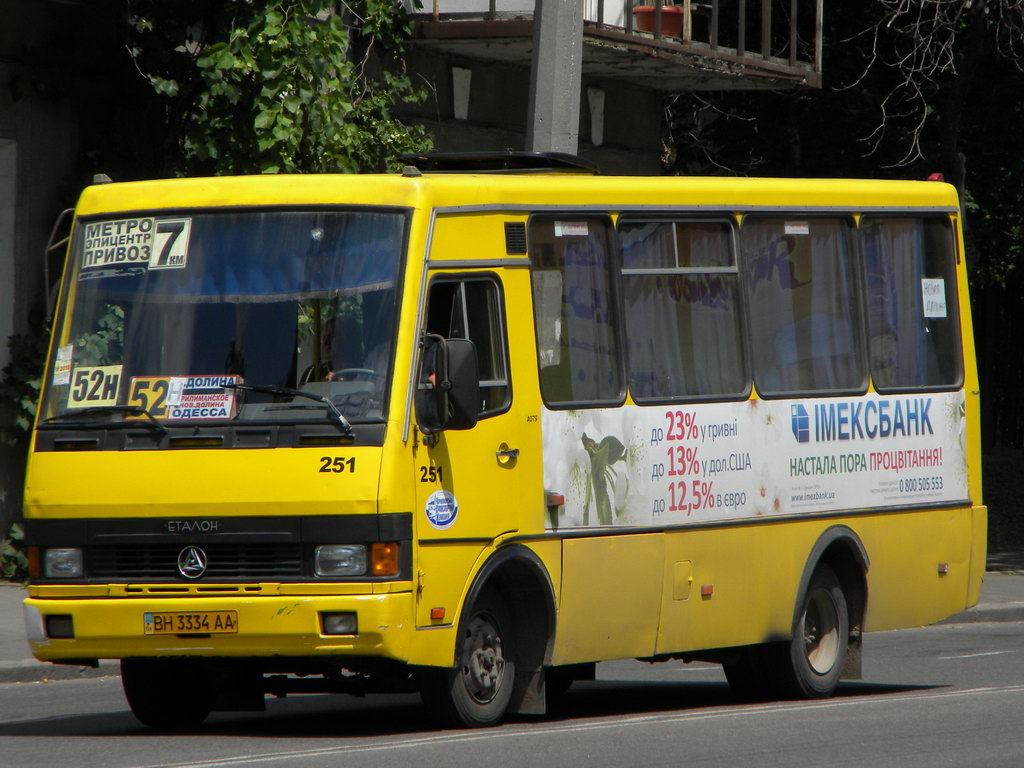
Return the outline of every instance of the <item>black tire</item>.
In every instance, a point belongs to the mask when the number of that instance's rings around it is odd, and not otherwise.
[[[459,664],[453,669],[423,668],[420,675],[421,698],[432,716],[445,726],[459,728],[471,728],[493,726],[501,720],[508,706],[515,680],[515,652],[511,621],[505,604],[496,593],[483,592],[461,623],[456,652]]]
[[[211,674],[199,663],[175,660],[124,659],[121,663],[121,675],[124,692],[133,714],[144,724],[154,729],[164,731],[179,731],[191,729],[200,725],[211,712],[216,694]]]
[[[848,609],[841,584],[832,569],[824,564],[819,564],[811,576],[801,606],[793,637],[789,642],[768,647],[777,662],[766,667],[779,694],[787,698],[827,698],[834,695],[845,663],[849,637]]]

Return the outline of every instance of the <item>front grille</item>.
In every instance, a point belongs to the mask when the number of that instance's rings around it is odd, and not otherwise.
[[[224,579],[282,578],[302,576],[302,559],[300,546],[296,544],[240,544],[218,543],[201,545],[207,556],[207,571],[197,581]],[[91,554],[91,575],[95,578],[120,579],[155,579],[182,578],[178,570],[178,557],[185,545],[145,544],[141,545],[109,545],[93,547]]]

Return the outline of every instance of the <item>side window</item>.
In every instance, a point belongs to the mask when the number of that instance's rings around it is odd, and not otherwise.
[[[623,256],[623,275],[630,390],[636,402],[672,400],[710,396],[741,397],[750,389],[745,359],[733,227],[729,221],[660,221],[620,220],[619,230]]]
[[[770,396],[864,391],[867,382],[862,346],[860,306],[853,253],[852,220],[845,218],[749,215],[743,219],[741,232],[744,278],[749,305],[754,379],[759,393]]]
[[[623,374],[617,329],[617,305],[613,232],[609,217],[601,215],[564,215],[534,215],[529,221],[529,249],[535,325],[539,359],[541,393],[545,403],[552,406],[621,404],[624,399]]]
[[[433,281],[429,289],[425,331],[430,334],[436,334],[446,338],[462,338],[472,340],[476,347],[479,367],[481,400],[479,418],[494,415],[507,409],[511,401],[511,391],[508,374],[506,337],[502,298],[498,283],[494,279],[483,277],[453,279],[441,277]]]
[[[883,391],[929,387],[959,387],[963,377],[957,298],[953,230],[947,217],[865,217],[861,221],[860,234],[864,257],[871,371],[876,390]]]

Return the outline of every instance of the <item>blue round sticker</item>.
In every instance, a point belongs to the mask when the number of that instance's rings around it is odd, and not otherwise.
[[[438,529],[447,529],[455,522],[458,511],[458,504],[454,495],[446,490],[438,490],[431,494],[426,503],[425,509],[427,518],[431,525]]]

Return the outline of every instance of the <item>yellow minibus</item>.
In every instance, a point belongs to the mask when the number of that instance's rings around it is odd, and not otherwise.
[[[39,660],[79,665],[119,659],[126,698],[139,720],[160,730],[194,727],[212,711],[261,709],[267,695],[417,691],[442,723],[456,727],[491,726],[507,713],[538,714],[575,679],[592,679],[596,662],[617,659],[708,661],[722,664],[729,684],[744,696],[828,697],[842,678],[859,676],[864,632],[929,624],[976,604],[985,567],[987,517],[981,494],[978,389],[958,199],[953,187],[934,181],[604,177],[571,155],[499,153],[410,156],[401,174],[197,178],[92,185],[78,200],[27,475],[24,507],[32,573],[25,608],[30,645]]]

